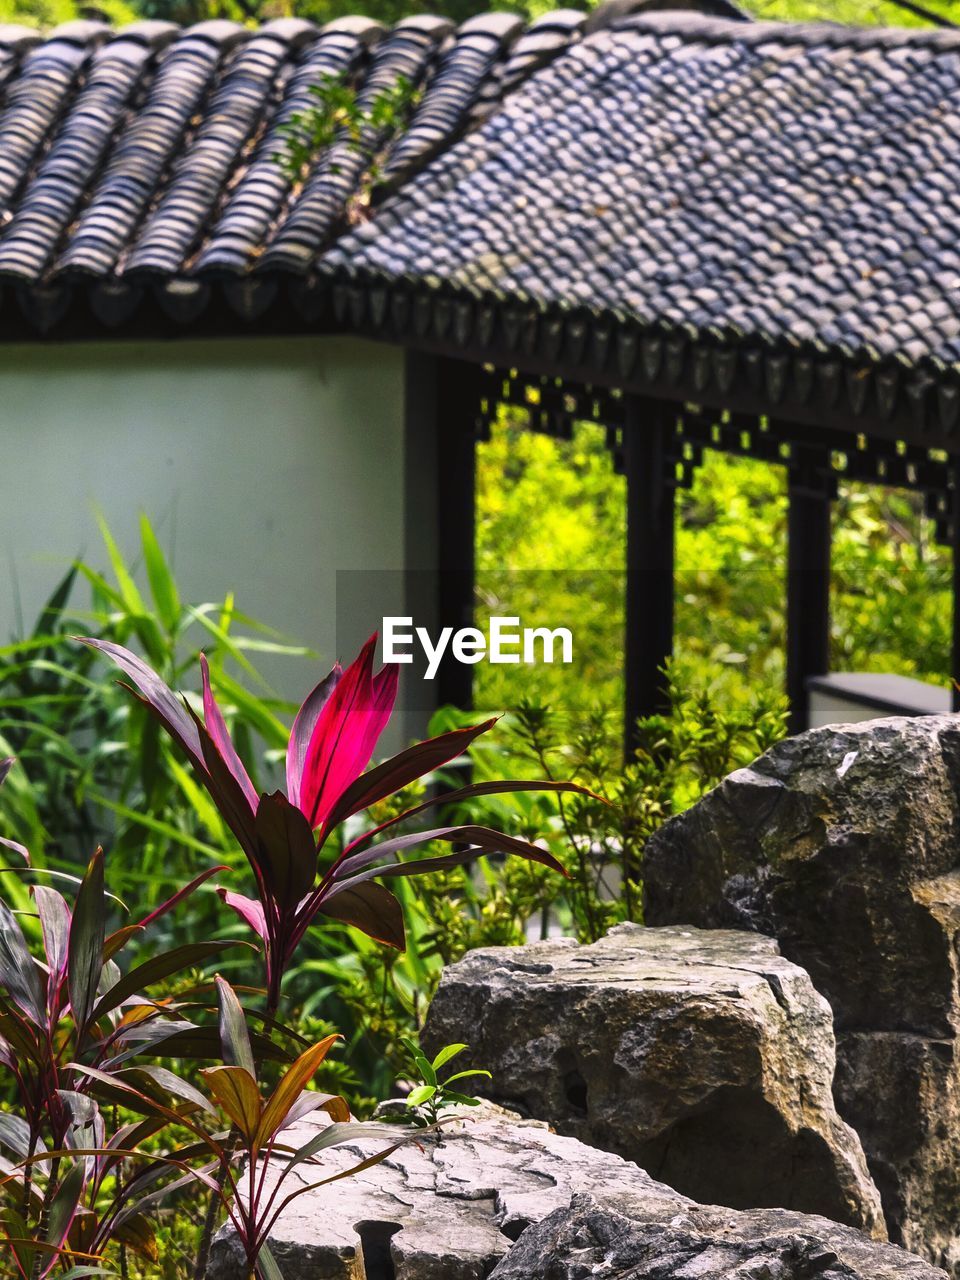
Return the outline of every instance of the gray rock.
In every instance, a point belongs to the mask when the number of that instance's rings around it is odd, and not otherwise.
[[[446,970],[428,1015],[422,1041],[430,1052],[451,1041],[469,1041],[474,1062],[491,1070],[494,1079],[478,1085],[501,1103],[548,1121],[563,1133],[631,1159],[659,1179],[696,1200],[739,1208],[778,1206],[826,1216],[886,1238],[880,1201],[855,1132],[836,1115],[832,1092],[836,1050],[830,1009],[804,971],[781,956],[774,941],[749,933],[621,925],[590,947],[566,940],[476,951]]]
[[[896,1247],[870,1241],[856,1231],[823,1219],[768,1209],[744,1213],[701,1207],[682,1208],[668,1219],[649,1215],[641,1205],[613,1207],[587,1195],[578,1195],[568,1208],[559,1209],[523,1233],[512,1252],[491,1272],[490,1280],[587,1280],[592,1277],[614,1280],[781,1280],[937,1280],[946,1274]]]
[[[477,1109],[462,1108],[463,1119],[444,1129],[442,1137],[408,1145],[363,1173],[314,1190],[293,1202],[281,1215],[271,1237],[271,1249],[287,1280],[459,1280],[483,1280],[528,1225],[569,1204],[574,1194],[583,1190],[614,1199],[628,1191],[652,1213],[668,1216],[687,1201],[623,1160],[553,1133],[545,1124],[519,1118],[487,1102]],[[350,1167],[385,1144],[365,1140],[324,1151],[322,1166],[295,1170],[287,1181],[293,1190]],[[207,1280],[247,1280],[233,1230],[226,1228],[215,1238]],[[313,1117],[288,1131],[290,1145],[306,1141],[324,1121]]]
[[[271,1247],[285,1280],[482,1280],[486,1277],[562,1280],[600,1275],[609,1280],[625,1274],[618,1261],[607,1264],[597,1251],[637,1228],[669,1244],[669,1257],[689,1260],[688,1270],[630,1270],[629,1253],[621,1254],[633,1280],[683,1274],[685,1279],[733,1276],[755,1280],[798,1280],[823,1273],[833,1280],[861,1276],[879,1280],[943,1280],[943,1274],[896,1248],[876,1244],[854,1229],[783,1210],[747,1212],[698,1206],[619,1157],[586,1146],[486,1103],[474,1111],[464,1109],[442,1138],[408,1146],[357,1176],[310,1191],[283,1212],[271,1236]],[[228,1227],[215,1240],[207,1280],[247,1280],[237,1241]],[[303,1182],[332,1174],[377,1149],[367,1141],[324,1152],[323,1167],[303,1174]],[[777,1249],[791,1260],[797,1247],[806,1270],[775,1269]],[[313,1118],[298,1125],[299,1137],[306,1139],[323,1121]],[[848,1269],[828,1269],[825,1259],[836,1254]]]
[[[696,806],[670,822],[649,842],[644,872],[649,923],[748,928],[776,936],[786,956],[804,966],[833,1007],[838,1043],[837,1101],[840,1114],[858,1130],[882,1196],[892,1239],[960,1273],[960,1067],[955,1036],[960,1020],[957,944],[960,910],[960,719],[953,717],[898,718],[818,729],[779,744],[749,767],[735,772]]]

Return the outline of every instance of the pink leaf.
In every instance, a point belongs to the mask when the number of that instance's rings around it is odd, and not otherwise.
[[[320,713],[306,752],[300,788],[300,807],[314,828],[320,824],[331,810],[340,794],[354,782],[367,766],[380,735],[391,714],[397,690],[397,668],[387,668],[374,679],[372,672],[377,637],[375,633],[367,642],[357,659],[348,667]]]
[[[268,932],[264,909],[261,902],[222,888],[218,888],[217,892],[226,905],[232,908],[244,922],[256,932],[264,942],[268,941]]]
[[[343,675],[342,667],[337,662],[328,675],[315,687],[302,704],[292,727],[286,757],[286,774],[288,798],[293,805],[299,807],[301,779],[308,747],[319,716]]]
[[[203,689],[204,720],[206,728],[217,749],[231,773],[240,786],[253,812],[256,812],[258,800],[257,793],[233,745],[222,713],[213,696],[210,681],[208,664],[205,655],[201,653],[200,661]]]

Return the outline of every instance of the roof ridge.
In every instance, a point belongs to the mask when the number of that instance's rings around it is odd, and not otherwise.
[[[771,43],[794,44],[809,47],[835,47],[849,49],[894,49],[918,47],[946,53],[960,50],[960,28],[860,27],[821,21],[793,22],[787,21],[747,20],[710,16],[693,10],[664,9],[657,11],[624,15],[603,28],[609,31],[645,31],[655,35],[669,35],[711,43],[736,43],[750,45]]]

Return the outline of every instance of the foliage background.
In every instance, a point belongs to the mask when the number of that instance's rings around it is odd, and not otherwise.
[[[438,0],[420,5],[414,0],[88,0],[0,0],[0,21],[47,27],[79,17],[98,17],[117,23],[145,17],[176,21],[186,24],[217,16],[250,23],[293,14],[322,23],[345,14],[361,12],[387,23],[424,9],[461,21],[487,9],[506,10],[534,18],[560,5],[549,0]],[[808,20],[902,26],[928,25],[928,20],[898,0],[739,0],[742,10],[762,19]],[[918,0],[920,8],[946,19],[956,19],[955,0]],[[569,7],[585,9],[595,7],[585,0],[571,0]]]

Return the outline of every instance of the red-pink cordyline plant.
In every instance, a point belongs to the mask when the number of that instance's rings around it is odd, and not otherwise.
[[[234,747],[223,716],[213,696],[207,663],[202,654],[203,719],[131,651],[96,638],[83,641],[107,654],[133,682],[133,692],[180,745],[248,859],[256,881],[256,899],[221,889],[221,896],[261,938],[264,945],[269,1009],[277,1009],[282,978],[302,937],[319,914],[347,923],[400,950],[406,944],[399,900],[377,880],[449,868],[492,852],[514,853],[565,874],[562,864],[538,846],[482,825],[443,826],[383,839],[385,833],[433,806],[455,804],[479,795],[528,790],[583,791],[576,784],[541,781],[502,781],[473,784],[423,801],[348,842],[329,867],[318,877],[318,855],[341,823],[459,756],[497,721],[493,719],[420,742],[367,771],[378,741],[390,717],[397,694],[398,666],[390,665],[374,674],[375,633],[345,671],[338,664],[304,701],[293,723],[286,755],[286,792],[258,793]],[[396,855],[432,840],[460,846],[451,854],[400,862]]]

